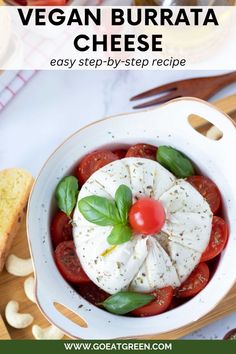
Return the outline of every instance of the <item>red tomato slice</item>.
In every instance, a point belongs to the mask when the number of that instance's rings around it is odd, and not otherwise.
[[[152,294],[156,296],[156,299],[155,299],[150,303],[131,312],[134,315],[140,317],[145,317],[150,316],[157,315],[167,310],[171,303],[173,298],[173,288],[171,287],[167,287],[160,289],[156,289]]]
[[[212,259],[221,253],[225,246],[228,238],[228,227],[225,221],[221,218],[217,216],[214,216],[213,218],[211,235],[209,243],[201,258],[201,262],[204,262]]]
[[[129,212],[129,222],[132,228],[137,232],[146,235],[150,235],[154,234],[159,233],[165,223],[166,217],[164,208],[160,202],[150,198],[142,198],[133,204]]]
[[[126,157],[127,151],[126,149],[119,149],[112,151],[118,158],[118,159],[122,159]]]
[[[54,249],[62,242],[65,241],[72,240],[72,224],[70,223],[70,219],[68,218],[66,214],[61,211],[58,211],[54,216],[52,220],[50,231],[51,231],[51,236]]]
[[[16,0],[15,2],[20,5],[22,6],[26,6],[27,4],[27,0]]]
[[[116,155],[110,151],[103,150],[100,151],[96,151],[89,154],[85,156],[79,164],[76,169],[76,174],[79,181],[80,185],[84,184],[91,175],[99,169],[104,166],[118,159],[117,155]]]
[[[157,147],[153,146],[154,145],[142,144],[137,144],[130,147],[127,152],[126,157],[138,157],[150,159],[156,161]]]
[[[209,278],[210,274],[208,265],[205,263],[200,263],[193,271],[190,275],[185,281],[177,290],[176,295],[179,297],[183,298],[188,297],[192,297],[194,296],[202,290],[207,285]]]
[[[97,305],[101,303],[107,299],[110,295],[101,289],[92,282],[88,282],[90,283],[82,284],[80,285],[77,290],[81,296],[89,302],[95,305]]]
[[[225,340],[235,340],[236,338],[236,328],[233,329],[228,332],[227,332],[223,338]]]
[[[27,0],[27,6],[64,6],[69,1],[67,0]]]
[[[215,183],[208,178],[203,176],[199,176],[195,175],[196,176],[191,176],[187,178],[187,180],[191,185],[197,189],[200,194],[204,197],[209,204],[211,209],[214,214],[219,210],[221,203],[221,195],[219,190]]]
[[[84,271],[81,265],[75,249],[74,242],[72,241],[64,241],[58,245],[54,253],[55,261],[58,268],[58,269],[63,277],[69,282],[76,284],[87,282],[90,282],[90,280]]]

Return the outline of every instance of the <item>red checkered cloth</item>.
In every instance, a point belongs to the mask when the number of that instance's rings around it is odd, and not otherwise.
[[[29,70],[27,71],[6,71],[0,74],[0,112],[17,94],[29,81],[37,72],[34,70]],[[32,47],[30,41],[28,37],[25,38],[26,45],[28,49],[28,56],[29,62],[33,61],[35,56],[39,57],[39,55],[43,56],[41,49],[41,42],[36,47]],[[95,4],[100,5],[103,1],[101,0],[76,0],[76,5],[85,5],[86,2],[88,5]]]
[[[36,71],[32,71],[30,70],[28,71],[18,71],[20,72],[12,71],[6,71],[0,75],[0,112],[16,95],[29,81],[36,73]]]
[[[29,81],[37,72],[34,70],[29,70],[27,71],[6,71],[0,74],[0,112],[17,94]],[[36,56],[38,61],[40,57],[44,57],[45,55],[42,49],[43,45],[41,42],[37,43],[37,46],[33,46],[31,45],[29,36],[25,36],[25,43],[28,50],[28,56],[27,58],[29,62],[33,62]],[[72,0],[71,5],[83,5],[87,4],[88,5],[116,5],[121,1],[113,0]],[[50,46],[52,51],[56,49],[58,43],[55,44],[56,47]],[[122,1],[122,3],[127,5],[127,0]],[[61,39],[59,45],[61,45],[62,43]]]

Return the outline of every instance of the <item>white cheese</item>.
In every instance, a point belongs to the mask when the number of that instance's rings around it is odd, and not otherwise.
[[[182,245],[200,252],[204,251],[209,241],[209,237],[211,230],[212,213],[208,204],[196,189],[195,189],[187,182],[183,180],[178,180],[175,185],[166,192],[159,198],[165,208],[166,212],[166,222],[162,230],[169,235],[169,239],[177,242]]]
[[[171,173],[158,163],[154,161],[146,159],[134,158],[127,158],[122,160],[122,162],[129,170],[131,188],[133,195],[137,200],[141,197],[151,197],[157,199],[166,191],[174,185],[176,178]]]
[[[190,248],[184,246],[176,242],[170,241],[169,240],[168,246],[169,254],[173,264],[175,267],[179,277],[180,282],[182,283],[191,273],[195,267],[199,262],[200,261],[201,253],[197,251]]]
[[[146,238],[148,246],[148,254],[141,268],[138,273],[133,280],[129,289],[138,292],[149,292],[158,288],[162,288],[171,285],[175,287],[179,286],[180,284],[179,278],[175,268],[172,263],[171,259],[155,238],[152,235]]]
[[[137,273],[137,269],[139,269],[143,263],[147,255],[147,251],[146,240],[140,237],[135,237],[130,241],[117,246],[112,246],[108,244],[106,240],[107,236],[106,233],[96,234],[93,232],[87,241],[83,242],[78,238],[75,238],[75,243],[77,251],[79,255],[82,267],[90,278],[95,283],[104,290],[109,293],[114,293],[127,288]]]
[[[112,246],[107,242],[107,238],[111,231],[112,227],[102,227],[88,222],[81,214],[76,207],[73,219],[73,232],[77,253],[84,270],[93,282],[108,293],[112,294],[125,289],[142,292],[149,292],[155,289],[167,286],[178,287],[190,274],[198,262],[209,241],[211,229],[212,215],[209,205],[199,193],[187,182],[183,180],[178,180],[168,171],[157,162],[147,159],[130,157],[110,163],[93,174],[83,186],[79,194],[78,200],[90,195],[96,195],[114,199],[116,190],[121,184],[125,184],[132,190],[133,202],[142,197],[150,197],[161,201],[165,209],[166,215],[166,222],[160,234],[146,236],[134,234],[131,240],[121,245]]]
[[[124,184],[131,188],[131,183],[130,179],[129,170],[125,164],[121,163],[121,160],[118,160],[107,165],[96,172],[90,177],[91,181],[95,181],[102,185],[106,192],[113,198],[115,197],[115,193],[118,187],[122,184]]]

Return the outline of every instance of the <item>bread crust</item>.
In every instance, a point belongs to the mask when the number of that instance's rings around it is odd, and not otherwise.
[[[14,239],[21,225],[27,206],[29,195],[32,188],[33,182],[33,177],[27,172],[23,170],[13,168],[0,171],[0,200],[2,195],[6,200],[8,195],[12,197],[12,184],[17,183],[17,192],[19,192],[13,203],[0,203],[0,214],[2,217],[0,220],[0,230],[2,229],[0,236],[0,273],[4,266],[5,262],[7,258]],[[4,215],[9,218],[8,220],[4,219]]]

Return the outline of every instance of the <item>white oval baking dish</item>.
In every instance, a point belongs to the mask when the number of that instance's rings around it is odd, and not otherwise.
[[[36,293],[38,305],[49,320],[71,336],[75,338],[98,339],[145,336],[167,332],[194,322],[214,308],[230,289],[236,280],[236,204],[236,176],[234,156],[236,149],[236,130],[231,120],[221,112],[206,102],[190,98],[174,100],[156,109],[112,117],[91,124],[81,129],[64,142],[52,155],[42,169],[35,183],[29,202],[27,219],[28,227],[28,237],[35,268],[36,280]],[[202,173],[215,181],[222,193],[225,214],[230,226],[230,237],[214,275],[205,289],[191,300],[179,307],[160,315],[146,318],[137,318],[117,316],[104,311],[90,304],[72,289],[61,276],[54,263],[50,239],[49,229],[50,219],[53,208],[53,194],[58,181],[72,169],[81,157],[91,151],[106,146],[115,145],[133,144],[143,142],[156,145],[165,144],[173,146],[183,152],[198,166]],[[193,129],[188,122],[188,118],[192,113],[205,118],[218,127],[224,134],[222,139],[218,141],[209,140]],[[83,328],[76,324],[55,309],[54,303],[60,303],[84,319],[87,324],[87,328]]]

